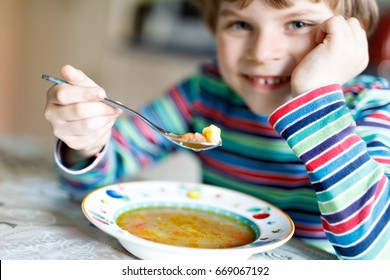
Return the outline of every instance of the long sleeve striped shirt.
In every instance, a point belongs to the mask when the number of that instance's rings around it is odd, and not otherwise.
[[[197,153],[202,167],[203,182],[244,192],[265,200],[282,209],[291,217],[295,225],[295,236],[315,245],[331,247],[340,259],[390,259],[390,191],[389,187],[390,145],[390,88],[385,80],[368,76],[361,76],[344,85],[332,84],[322,86],[298,96],[276,110],[270,116],[253,114],[245,103],[221,78],[217,66],[209,64],[203,66],[199,72],[173,87],[162,97],[141,108],[140,113],[168,130],[183,133],[190,131],[201,131],[203,127],[214,124],[221,128],[223,143],[222,147]],[[157,162],[179,148],[154,132],[151,128],[133,117],[123,116],[114,125],[111,139],[102,152],[94,161],[70,168],[64,167],[61,162],[61,142],[58,143],[55,156],[61,181],[65,187],[74,192],[88,192],[96,188],[125,180],[136,174],[139,170]]]

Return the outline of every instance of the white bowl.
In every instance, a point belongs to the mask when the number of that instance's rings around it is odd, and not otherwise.
[[[114,237],[131,253],[140,259],[153,260],[192,259],[196,258],[207,259],[249,259],[253,254],[273,249],[285,243],[292,237],[294,230],[294,224],[288,215],[274,206],[264,201],[249,195],[239,192],[219,187],[204,184],[160,181],[141,181],[137,182],[122,183],[101,188],[92,192],[84,198],[82,205],[83,213],[91,223],[106,233]],[[244,222],[254,230],[257,236],[254,242],[240,247],[221,249],[208,249],[173,246],[146,240],[136,236],[121,228],[116,224],[116,220],[119,215],[129,210],[149,206],[177,206],[179,205],[221,213],[238,219]]]

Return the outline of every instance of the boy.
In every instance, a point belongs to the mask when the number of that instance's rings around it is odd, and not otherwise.
[[[340,259],[356,259],[390,258],[389,228],[389,180],[386,169],[390,161],[390,105],[389,90],[378,90],[389,86],[385,80],[366,76],[356,78],[368,65],[368,51],[366,31],[371,32],[377,20],[377,8],[374,0],[349,1],[315,0],[237,0],[197,1],[216,40],[217,59],[215,63],[203,66],[200,72],[174,87],[163,97],[142,108],[141,113],[166,129],[181,133],[200,130],[212,122],[222,129],[223,147],[198,153],[203,169],[203,182],[235,189],[257,196],[279,207],[289,214],[296,226],[295,236],[319,246],[324,242],[332,245]],[[122,180],[177,149],[138,120],[128,117],[117,119],[120,112],[100,102],[105,95],[104,91],[80,71],[70,66],[64,66],[61,74],[71,85],[54,86],[49,90],[45,114],[58,138],[56,160],[63,183],[75,190],[88,190]]]

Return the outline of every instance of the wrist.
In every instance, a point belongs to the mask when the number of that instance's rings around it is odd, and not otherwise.
[[[71,148],[70,148],[64,143],[63,142],[60,148],[60,153],[64,166],[68,167],[69,168],[82,164],[86,166],[92,163],[100,154],[104,147],[95,148],[90,150],[75,150]]]

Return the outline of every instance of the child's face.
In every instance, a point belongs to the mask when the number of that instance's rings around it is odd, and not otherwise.
[[[307,53],[317,45],[316,40],[319,24],[336,14],[325,2],[314,3],[309,0],[295,0],[293,6],[287,8],[279,9],[267,5],[262,1],[254,0],[249,6],[243,9],[239,9],[237,4],[224,1],[221,4],[217,23],[216,36],[218,59],[221,73],[226,82],[239,94],[243,97],[253,112],[260,114],[268,114],[291,98],[290,93],[290,79],[293,71]]]

